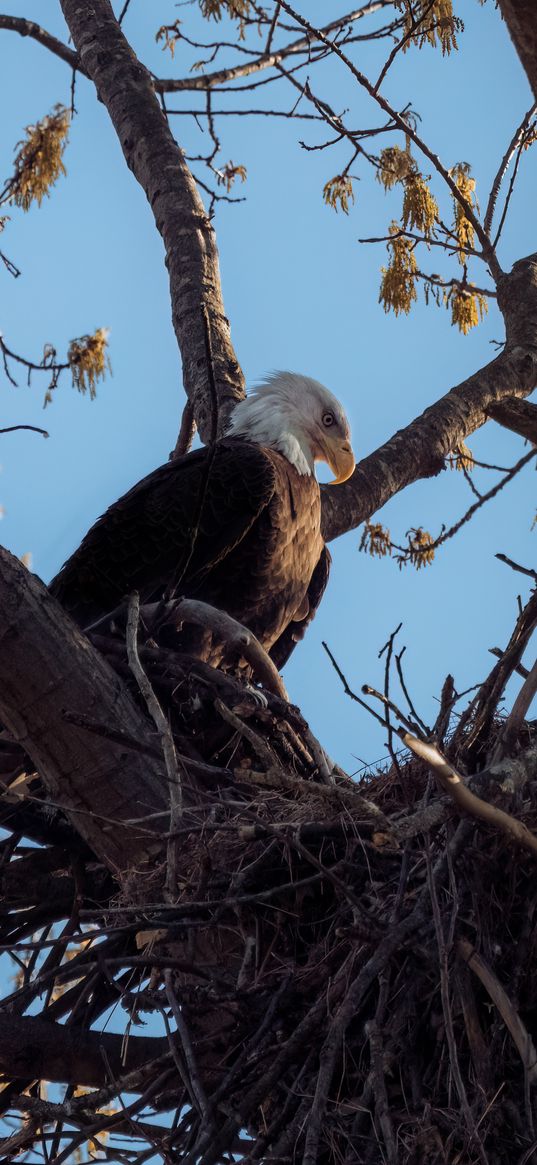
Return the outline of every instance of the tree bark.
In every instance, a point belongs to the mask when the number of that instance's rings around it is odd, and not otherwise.
[[[94,1087],[105,1085],[111,1077],[118,1078],[141,1067],[170,1050],[166,1038],[136,1037],[130,1036],[127,1041],[122,1035],[81,1030],[34,1017],[9,1015],[0,1012],[0,1068],[11,1077],[38,1079]]]
[[[499,0],[499,7],[507,26],[513,43],[527,77],[535,98],[537,101],[537,6],[534,0]]]
[[[120,679],[67,616],[42,583],[6,551],[0,548],[0,608],[3,617],[0,632],[0,721],[32,759],[53,801],[60,805],[79,834],[112,871],[125,871],[162,846],[159,835],[165,830],[169,801],[163,766],[152,754],[158,744],[153,728],[134,703]],[[103,734],[88,731],[67,720],[66,713],[84,718],[103,726]],[[109,738],[106,732],[124,733],[125,746]],[[154,820],[148,820],[153,812],[162,814]],[[125,824],[138,818],[141,824]]]
[[[215,234],[181,150],[174,139],[158,102],[150,73],[136,57],[115,17],[109,0],[59,0],[84,72],[91,78],[111,118],[127,163],[146,194],[166,250],[166,263],[169,273],[173,323],[182,359],[184,384],[202,440],[211,440],[214,406],[210,390],[204,312],[206,308],[210,324],[215,383],[218,401],[218,430],[222,431],[225,420],[234,404],[244,396],[244,379],[231,343],[229,323],[224,314]]]
[[[487,408],[488,415],[504,427],[515,432],[537,446],[537,404],[515,398],[507,398],[506,400],[495,403]]]

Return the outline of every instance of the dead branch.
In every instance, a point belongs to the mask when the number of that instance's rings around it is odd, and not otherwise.
[[[461,937],[457,942],[457,952],[464,961],[483,984],[503,1019],[520,1054],[530,1085],[534,1086],[537,1082],[537,1051],[530,1035],[508,995],[486,963],[467,939]]]
[[[537,855],[537,838],[523,823],[504,811],[484,801],[473,793],[464,782],[460,774],[446,760],[435,746],[420,740],[408,733],[400,731],[401,738],[407,747],[417,756],[426,761],[438,780],[442,789],[448,793],[462,811],[499,829],[516,840],[518,844]]]

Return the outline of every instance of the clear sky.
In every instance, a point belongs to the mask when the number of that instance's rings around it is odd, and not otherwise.
[[[62,381],[53,404],[43,413],[44,377],[14,389],[0,372],[1,427],[22,422],[46,426],[50,441],[27,432],[0,437],[2,540],[18,556],[31,551],[34,570],[47,581],[78,543],[91,522],[129,486],[166,459],[175,439],[183,402],[179,356],[172,328],[163,249],[143,194],[126,167],[112,127],[89,82],[77,80],[77,112],[65,157],[67,173],[43,204],[26,215],[14,208],[0,245],[23,272],[16,282],[0,267],[1,327],[8,346],[36,359],[48,340],[63,356],[71,337],[109,326],[112,371],[92,404]],[[485,323],[465,338],[451,327],[447,311],[419,302],[408,318],[386,315],[378,302],[379,270],[385,259],[385,246],[359,246],[358,237],[382,234],[400,210],[401,192],[385,196],[368,167],[354,166],[356,202],[347,217],[323,205],[322,186],[348,162],[345,148],[307,153],[299,142],[317,143],[325,136],[312,123],[225,118],[221,120],[222,160],[246,165],[249,179],[237,191],[246,201],[216,208],[225,305],[238,355],[250,385],[275,367],[301,371],[323,381],[344,401],[351,419],[357,458],[366,455],[450,388],[492,358],[504,329],[493,303]],[[407,680],[421,716],[432,719],[444,676],[451,671],[460,690],[480,681],[492,665],[488,647],[506,642],[516,615],[517,594],[528,595],[525,581],[494,559],[498,550],[528,565],[535,561],[535,471],[532,467],[439,551],[433,565],[419,572],[358,553],[359,531],[332,544],[333,572],[320,613],[285,672],[288,689],[327,748],[349,772],[386,754],[384,731],[345,697],[320,643],[326,639],[353,686],[382,685],[383,663],[376,658],[389,633],[402,621],[401,642],[407,645]],[[530,90],[493,1],[459,0],[455,9],[465,22],[458,52],[446,57],[429,47],[398,58],[385,84],[385,95],[400,109],[410,102],[421,117],[420,132],[447,166],[470,161],[482,206],[510,137],[531,103]],[[0,137],[2,176],[10,176],[14,149],[26,125],[44,116],[56,102],[70,103],[70,70],[33,41],[1,32],[2,127]],[[462,474],[447,471],[435,480],[419,483],[392,500],[379,516],[397,542],[411,526],[424,525],[434,536],[460,516],[473,500]],[[146,64],[162,75],[184,75],[197,55],[180,46],[173,62],[154,42],[158,25],[191,16],[169,0],[132,0],[123,28]],[[504,269],[535,248],[536,147],[526,152],[499,254]],[[312,76],[313,89],[360,127],[379,123],[378,111],[338,64],[330,61]],[[508,466],[524,453],[523,441],[490,423],[469,441],[477,459]],[[2,11],[32,18],[66,40],[58,0],[4,0]],[[375,78],[386,54],[386,42],[360,48],[360,67]],[[191,152],[199,152],[201,138],[192,118],[174,121],[178,139]],[[312,22],[324,23],[337,13],[333,3],[310,0],[301,6]],[[456,265],[433,251],[419,259],[423,269],[457,276]],[[168,99],[170,108],[202,108],[202,99],[187,95]],[[453,218],[449,199],[433,178],[444,218]],[[491,282],[481,264],[469,275],[479,284]],[[256,107],[275,101],[263,88],[255,96]],[[489,489],[494,477],[477,473],[478,486]]]

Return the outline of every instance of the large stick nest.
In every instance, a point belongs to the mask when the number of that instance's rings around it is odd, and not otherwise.
[[[317,746],[300,713],[273,694],[262,709],[237,680],[173,653],[149,647],[141,655],[182,759],[183,804],[158,861],[129,872],[120,886],[75,841],[67,826],[47,847],[32,851],[22,844],[23,818],[5,824],[20,831],[5,843],[3,939],[25,964],[8,1006],[19,1015],[39,998],[41,1017],[99,1031],[113,1007],[116,1030],[129,1030],[134,1041],[141,1021],[163,1034],[158,1058],[137,1075],[117,1078],[86,1101],[74,1135],[61,1107],[55,1112],[18,1077],[3,1093],[4,1109],[29,1113],[24,1148],[38,1143],[41,1129],[57,1129],[57,1163],[91,1135],[110,1158],[140,1162],[156,1152],[166,1161],[205,1165],[228,1160],[413,1165],[536,1162],[535,1118],[537,979],[534,915],[537,904],[534,852],[494,826],[461,814],[423,761],[409,755],[356,785],[336,769],[328,781]],[[498,701],[528,639],[519,637],[519,650],[501,659],[443,748],[477,795],[537,832],[537,734],[533,724],[520,723],[505,752],[505,723],[497,716]],[[128,675],[124,646],[99,641],[121,674]],[[69,943],[38,948],[68,918]],[[30,955],[19,944],[32,935],[37,945]],[[37,899],[36,887],[47,877],[47,896]],[[120,1093],[128,1092],[127,1116],[117,1101]]]

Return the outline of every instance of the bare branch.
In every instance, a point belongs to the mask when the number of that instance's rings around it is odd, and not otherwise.
[[[24,430],[32,431],[41,434],[44,438],[49,438],[50,434],[45,430],[36,426],[28,424],[17,424],[17,425],[1,428],[0,429],[0,434],[3,434],[15,431]]]
[[[537,111],[537,106],[535,102],[525,115],[523,120],[516,130],[501,161],[499,168],[492,184],[484,220],[484,229],[489,235],[496,204],[502,183],[510,163],[515,152],[523,142],[527,130]]]
[[[189,76],[185,78],[157,79],[154,84],[158,92],[164,93],[184,91],[199,91],[217,87],[271,68],[290,56],[304,54],[307,58],[313,45],[325,36],[339,32],[343,28],[366,16],[388,7],[392,7],[393,0],[372,0],[361,8],[356,8],[332,21],[322,28],[322,35],[310,34],[303,36],[278,50],[265,53],[256,59],[245,63],[198,76]]]
[[[35,1017],[11,1015],[4,1010],[0,1015],[0,1063],[4,1071],[14,1076],[25,1077],[29,1071],[50,1081],[71,1082],[94,1087],[106,1083],[107,1073],[101,1049],[105,1049],[109,1061],[118,1077],[139,1070],[167,1052],[166,1039],[151,1037],[131,1037],[126,1044],[122,1036],[109,1033],[75,1031],[63,1025]]]
[[[461,937],[456,944],[458,954],[481,981],[499,1012],[515,1044],[523,1062],[524,1069],[528,1076],[530,1084],[534,1085],[537,1081],[537,1051],[530,1035],[509,997],[497,978],[469,941]]]
[[[35,40],[76,70],[84,72],[77,53],[66,45],[35,22],[22,17],[4,15],[0,15],[0,29],[13,31],[24,37],[28,37]]]
[[[447,169],[442,164],[439,157],[434,153],[417,133],[408,120],[399,113],[386,101],[369,80],[354,64],[342,50],[335,40],[331,39],[321,30],[315,28],[303,17],[294,10],[285,0],[281,0],[282,8],[315,38],[325,44],[345,65],[360,85],[389,116],[399,128],[429,160],[448,187],[454,199],[462,206],[465,216],[471,223],[482,247],[483,255],[495,280],[500,278],[502,271],[489,238],[483,228],[479,219]]]
[[[486,802],[476,795],[465,785],[462,777],[440,752],[436,746],[418,739],[409,733],[401,730],[400,736],[404,744],[417,756],[426,761],[437,779],[442,789],[450,795],[460,810],[495,827],[514,839],[517,843],[537,856],[537,837],[529,830],[525,824],[499,808]]]
[[[490,406],[507,398],[528,396],[537,384],[537,255],[516,262],[510,275],[504,276],[498,286],[499,305],[506,321],[507,339],[505,350],[492,362],[454,388],[372,454],[359,463],[351,479],[332,492],[328,487],[322,487],[324,536],[329,541],[366,520],[400,490],[413,482],[440,472],[449,453],[465,440],[468,435],[486,422]]]

